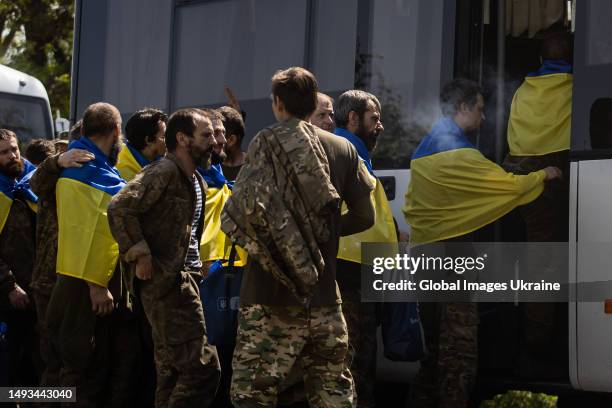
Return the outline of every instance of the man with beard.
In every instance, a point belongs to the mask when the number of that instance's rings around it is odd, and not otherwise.
[[[95,158],[79,167],[62,170],[56,186],[58,226],[57,277],[47,309],[47,321],[52,345],[61,360],[60,382],[62,386],[77,386],[77,406],[126,406],[133,403],[134,373],[139,356],[138,333],[129,310],[129,298],[125,292],[118,262],[119,253],[117,244],[110,232],[106,212],[109,201],[125,184],[114,167],[120,149],[121,116],[115,107],[106,103],[95,103],[87,108],[83,116],[82,138],[71,143],[70,148],[86,150]]]
[[[245,158],[245,154],[242,150],[242,141],[245,135],[245,129],[244,116],[238,110],[233,107],[227,106],[223,106],[217,110],[223,117],[223,121],[226,132],[226,144],[224,148],[224,152],[226,156],[222,165],[223,172],[226,179],[231,182],[235,181],[240,170],[244,163]]]
[[[157,374],[156,407],[179,407],[208,406],[213,401],[220,374],[219,362],[215,349],[208,344],[204,319],[197,283],[202,277],[199,241],[203,227],[203,201],[206,185],[196,170],[198,166],[207,168],[216,143],[210,119],[200,109],[181,109],[169,117],[165,138],[168,152],[164,158],[146,167],[112,200],[108,210],[111,229],[118,242],[123,259],[131,266],[127,286],[136,285],[144,310],[152,328]]]
[[[333,132],[335,124],[334,121],[334,116],[333,99],[329,96],[323,93],[319,92],[317,94],[317,107],[315,111],[310,118],[310,123],[320,128],[329,132]]]
[[[391,209],[383,187],[373,171],[370,155],[376,146],[378,136],[384,129],[381,120],[381,105],[377,98],[368,92],[357,90],[349,90],[339,96],[336,105],[336,125],[335,134],[346,139],[356,148],[361,162],[366,168],[372,183],[377,187],[370,195],[376,210],[375,224],[366,231],[340,238],[337,265],[337,277],[343,301],[343,311],[348,325],[349,341],[354,354],[346,361],[352,361],[350,368],[354,377],[357,395],[358,407],[373,407],[375,403],[374,394],[374,380],[376,373],[376,305],[372,303],[362,303],[360,286],[361,266],[361,242],[373,242],[397,245],[397,233]]]
[[[166,150],[164,139],[167,119],[167,115],[160,110],[151,108],[145,108],[132,115],[128,121],[125,128],[125,136],[126,140],[119,154],[117,165],[117,169],[124,180],[129,181],[147,165],[164,155]]]
[[[29,180],[36,167],[21,157],[16,136],[11,130],[0,129],[0,320],[8,325],[8,339],[9,357],[8,366],[1,367],[8,375],[9,385],[37,385],[37,371],[34,366],[37,355],[37,337],[35,333],[36,316],[30,300],[30,284],[35,254],[35,210],[38,199],[29,186]]]

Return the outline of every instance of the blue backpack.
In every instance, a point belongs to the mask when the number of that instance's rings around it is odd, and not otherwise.
[[[208,275],[200,283],[200,295],[203,307],[208,339],[209,343],[213,345],[235,345],[237,330],[237,316],[239,308],[239,299],[243,268],[234,266],[236,255],[236,248],[232,246],[227,266],[223,266],[223,260],[214,261],[209,270]]]
[[[424,358],[426,354],[426,348],[424,340],[424,336],[419,313],[418,303],[414,302],[385,302],[383,306],[381,326],[382,326],[382,337],[384,349],[384,356],[388,359],[394,361],[418,361]]]

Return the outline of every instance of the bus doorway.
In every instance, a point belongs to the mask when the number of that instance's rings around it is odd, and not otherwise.
[[[541,65],[542,40],[553,33],[571,33],[572,2],[563,0],[556,2],[531,2],[530,7],[518,8],[518,2],[486,0],[459,0],[457,4],[455,63],[455,77],[469,78],[480,83],[483,88],[486,105],[486,119],[479,133],[473,136],[473,141],[485,156],[502,166],[509,151],[507,136],[508,123],[513,97],[526,76],[538,70]],[[568,345],[568,303],[544,303],[535,305],[500,303],[479,303],[479,376],[484,384],[504,388],[508,383],[525,384],[525,388],[534,389],[534,383],[569,384]],[[528,242],[524,219],[519,208],[478,233],[477,240],[484,242]],[[565,235],[559,241],[567,242],[568,216],[564,216]],[[569,193],[566,193],[562,211],[568,214]]]

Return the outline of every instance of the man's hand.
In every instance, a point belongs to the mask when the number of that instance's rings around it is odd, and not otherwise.
[[[143,255],[138,258],[136,263],[135,272],[137,278],[141,280],[147,280],[151,279],[153,267],[151,255]]]
[[[227,98],[229,106],[230,106],[236,110],[240,113],[241,111],[240,105],[238,100],[232,90],[226,84],[224,87],[225,94]]]
[[[90,294],[90,298],[92,305],[92,310],[96,315],[101,316],[105,316],[111,313],[114,309],[114,301],[113,297],[108,288],[89,282],[87,282],[89,287]]]
[[[9,294],[9,299],[10,303],[14,308],[19,309],[24,309],[30,304],[29,298],[25,291],[17,285],[15,289],[12,290]]]
[[[546,181],[556,179],[562,179],[563,177],[562,171],[557,167],[550,166],[543,169],[546,173],[546,177],[545,179]]]
[[[78,167],[82,167],[83,163],[89,162],[96,157],[90,152],[86,150],[78,149],[72,149],[68,151],[61,154],[58,158],[58,163],[59,167],[63,168]]]

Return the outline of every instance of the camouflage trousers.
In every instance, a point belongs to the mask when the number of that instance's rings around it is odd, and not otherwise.
[[[473,303],[420,303],[420,310],[428,354],[421,364],[419,372],[414,382],[411,386],[410,401],[409,407],[424,408],[460,408],[469,406],[470,395],[476,379],[477,365],[477,336],[478,322],[477,305]]]
[[[180,272],[177,286],[160,297],[154,281],[140,282],[140,298],[147,318],[151,325],[157,378],[155,401],[155,407],[205,407],[210,405],[215,397],[220,375],[220,364],[215,348],[208,344],[202,306],[197,285],[188,272]]]
[[[349,353],[347,361],[354,379],[358,408],[367,408],[375,406],[375,397],[374,388],[376,381],[377,334],[376,303],[362,303],[359,289],[341,289],[343,313],[347,322],[349,338]]]
[[[236,349],[234,353],[231,392],[232,401],[235,407],[275,407],[277,403],[279,388],[295,364],[299,364],[304,374],[304,381],[310,406],[316,408],[344,407],[349,408],[354,406],[353,398],[354,390],[352,377],[345,362],[348,349],[348,339],[346,323],[342,313],[341,305],[315,307],[308,309],[300,307],[268,306],[257,304],[240,306],[239,321]]]
[[[43,293],[35,290],[33,295],[38,321],[38,328],[40,340],[40,354],[42,358],[44,366],[41,376],[40,385],[47,387],[55,387],[60,385],[60,371],[61,363],[59,357],[54,351],[51,345],[46,317],[46,313],[50,298],[50,294]]]

